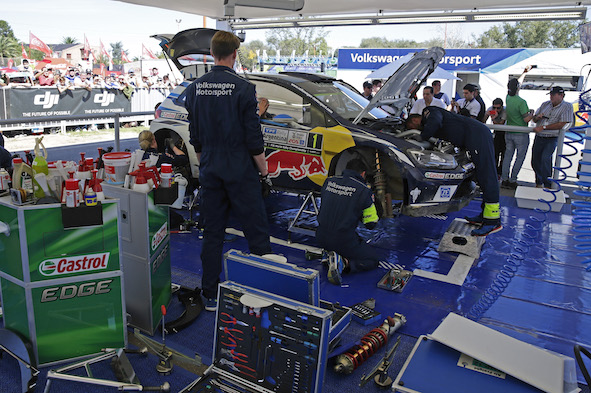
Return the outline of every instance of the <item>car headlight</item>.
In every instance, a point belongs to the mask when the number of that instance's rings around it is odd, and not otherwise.
[[[424,168],[445,169],[455,169],[458,165],[454,157],[450,154],[429,150],[420,150],[410,149],[407,151],[417,165]]]

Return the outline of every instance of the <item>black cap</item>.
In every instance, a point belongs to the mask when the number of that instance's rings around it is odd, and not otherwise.
[[[562,87],[558,86],[554,86],[550,91],[549,95],[550,94],[564,94],[564,89]]]

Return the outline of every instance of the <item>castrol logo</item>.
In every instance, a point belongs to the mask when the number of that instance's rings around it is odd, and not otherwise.
[[[168,222],[165,222],[161,227],[154,235],[151,242],[151,247],[152,251],[156,250],[158,247],[166,237],[168,233],[168,225],[167,227]]]
[[[109,260],[110,252],[93,254],[77,256],[70,256],[45,260],[39,266],[39,272],[45,276],[56,276],[82,272],[97,271],[107,269]]]

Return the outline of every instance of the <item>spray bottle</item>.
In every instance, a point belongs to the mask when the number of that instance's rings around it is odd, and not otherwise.
[[[35,149],[34,147],[35,157],[32,163],[32,168],[33,172],[32,177],[34,179],[36,174],[44,173],[47,177],[49,174],[47,159],[47,152],[42,142],[43,137],[35,138]],[[40,185],[39,185],[35,179],[33,182],[34,190],[34,194],[36,198],[41,198],[45,196],[45,193]],[[44,155],[41,155],[41,147],[43,150]]]

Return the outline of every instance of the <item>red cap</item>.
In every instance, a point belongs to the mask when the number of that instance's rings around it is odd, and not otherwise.
[[[16,158],[13,158],[13,164],[21,164],[23,162],[22,158],[18,157],[14,157]]]
[[[172,173],[172,164],[163,163],[161,166],[161,173]]]
[[[66,179],[65,184],[66,182],[66,189],[69,190],[78,190],[79,188],[79,180],[77,179]]]

